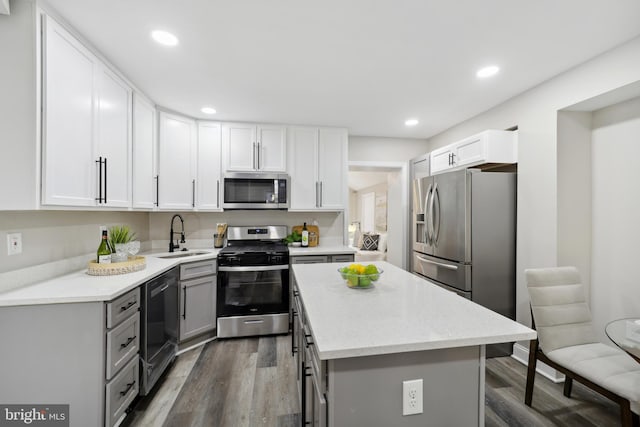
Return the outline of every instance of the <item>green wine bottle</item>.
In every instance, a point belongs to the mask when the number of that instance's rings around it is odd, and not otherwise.
[[[107,230],[103,230],[102,235],[101,242],[97,251],[97,258],[96,262],[101,264],[106,263],[111,263],[111,255],[112,251],[108,242],[108,235]]]

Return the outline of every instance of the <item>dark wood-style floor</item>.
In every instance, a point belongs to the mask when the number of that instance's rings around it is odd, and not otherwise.
[[[290,351],[290,336],[216,340],[179,356],[166,375],[157,385],[152,394],[139,400],[122,425],[133,427],[225,427],[256,426],[293,427],[299,425],[299,409],[297,401],[296,374]],[[536,379],[532,409],[523,404],[526,367],[510,357],[487,359],[486,367],[485,422],[486,427],[519,426],[619,426],[619,407],[606,399],[575,382],[571,399],[563,397],[561,384],[556,384],[538,374]]]

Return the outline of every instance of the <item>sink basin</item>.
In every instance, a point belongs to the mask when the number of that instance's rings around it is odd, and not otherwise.
[[[196,251],[192,252],[179,252],[168,255],[157,256],[159,257],[158,258],[168,259],[179,258],[201,255],[210,254],[210,252],[202,251]]]

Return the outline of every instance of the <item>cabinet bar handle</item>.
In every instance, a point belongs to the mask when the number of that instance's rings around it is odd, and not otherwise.
[[[252,165],[254,170],[257,169],[256,164],[256,147],[257,143],[255,142],[253,142],[253,156],[252,161],[253,159]]]
[[[156,175],[155,179],[156,181],[156,198],[155,205],[158,206],[159,206],[159,175]]]
[[[135,300],[130,302],[125,306],[121,306],[121,312],[125,311],[137,303],[136,302]]]
[[[120,396],[124,396],[132,389],[135,384],[135,381],[132,382],[127,384],[127,386],[125,390],[120,392]]]
[[[320,202],[319,207],[322,207],[323,205],[323,183],[324,182],[320,181],[320,193],[319,191]]]
[[[183,316],[182,314],[183,319],[186,319],[186,295],[187,297],[186,290],[186,286],[183,286]]]
[[[192,207],[195,207],[195,185],[196,181],[194,178],[192,181]]]
[[[107,199],[107,184],[108,180],[107,175],[107,159],[105,156],[104,161],[104,202],[105,204],[108,202]]]
[[[121,345],[121,349],[123,349],[127,347],[135,340],[136,336],[132,336],[134,337],[129,337],[126,343],[122,343]]]
[[[98,164],[98,191],[99,193],[97,198],[94,199],[99,203],[102,203],[102,157],[98,157],[100,158],[94,162]]]
[[[220,180],[217,180],[217,207],[220,207]]]

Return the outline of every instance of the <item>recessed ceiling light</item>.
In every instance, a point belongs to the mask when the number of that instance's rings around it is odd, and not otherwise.
[[[490,77],[498,73],[500,69],[498,66],[489,66],[482,68],[477,71],[476,76],[479,78],[485,78]]]
[[[405,125],[408,126],[415,126],[420,122],[416,119],[409,119],[405,121]]]
[[[178,43],[178,38],[174,35],[168,32],[161,30],[152,31],[151,35],[154,40],[159,43],[166,46],[176,46]]]
[[[216,114],[216,110],[214,108],[205,106],[201,108],[201,111],[206,114],[212,114],[210,115]]]

